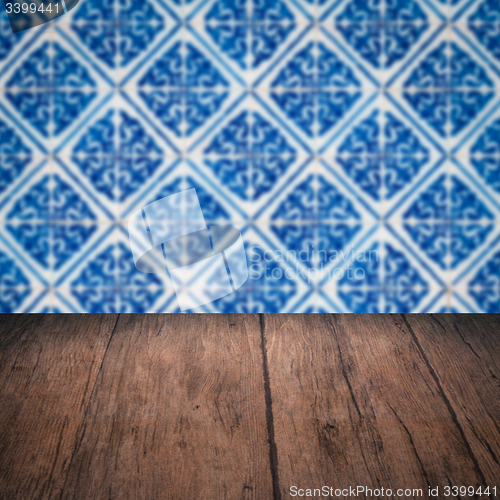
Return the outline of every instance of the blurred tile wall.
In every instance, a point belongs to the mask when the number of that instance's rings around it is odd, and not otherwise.
[[[250,278],[238,291],[193,311],[198,312],[500,312],[500,3],[495,0],[104,0],[82,0],[74,10],[49,24],[13,35],[2,4],[0,19],[0,312],[179,312],[169,275],[143,274],[134,267],[126,224],[131,214],[157,199],[195,187],[207,225],[233,225],[242,231]]]

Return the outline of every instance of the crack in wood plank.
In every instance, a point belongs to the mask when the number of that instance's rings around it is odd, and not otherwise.
[[[407,319],[405,314],[401,315],[417,347],[437,385],[439,393],[444,402],[463,441],[469,455],[474,465],[475,470],[484,485],[486,486],[487,482],[484,474],[466,436],[463,428],[460,423],[454,408],[447,396],[441,384],[440,379],[422,347],[410,324]],[[491,494],[487,496],[491,499],[494,498]]]
[[[265,333],[265,317],[264,313],[259,315],[261,334],[261,341],[262,361],[266,410],[266,422],[269,446],[269,458],[271,473],[273,484],[273,500],[281,500],[281,491],[279,479],[279,475],[278,454],[275,439],[275,434],[273,413],[272,406],[272,397],[270,385],[270,380],[267,353],[267,341]]]

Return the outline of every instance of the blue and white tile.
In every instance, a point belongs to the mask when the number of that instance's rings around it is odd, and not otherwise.
[[[167,196],[192,188],[196,189],[203,215],[206,223],[216,225],[232,225],[236,227],[243,227],[247,222],[247,218],[239,206],[222,196],[216,183],[207,178],[194,162],[179,160],[159,176],[155,181],[144,188],[133,197],[125,210],[121,215],[121,219],[125,221],[133,212],[140,209],[146,205]]]
[[[174,10],[170,9],[167,2],[146,0],[141,1],[121,2],[117,0],[109,0],[102,2],[94,0],[79,3],[70,16],[63,16],[54,25],[58,32],[75,51],[83,52],[85,56],[98,70],[117,85],[140,63],[144,62],[163,44],[165,39],[179,27],[179,19]]]
[[[75,172],[82,186],[94,195],[95,202],[99,204],[112,220],[118,220],[138,193],[155,186],[159,178],[180,159],[161,134],[142,113],[120,94],[113,94],[85,121],[81,123],[79,130],[56,150],[56,158],[70,171]]]
[[[468,42],[475,51],[477,57],[481,59],[487,64],[500,71],[500,4],[493,0],[480,0],[482,1],[471,2],[458,19],[456,23],[456,29]]]
[[[140,69],[132,74],[122,87],[124,93],[163,134],[171,147],[180,155],[187,152],[189,147],[197,141],[223,117],[244,91],[242,84],[217,60],[211,56],[207,49],[191,32],[184,28],[175,33]]]
[[[476,0],[456,0],[425,0],[425,4],[426,3],[438,13],[445,18],[448,23],[456,21],[458,19],[460,19],[463,14],[465,9],[472,3],[478,4],[479,2]]]
[[[424,181],[421,185],[394,213],[388,221],[390,227],[396,228],[400,237],[424,259],[426,264],[448,286],[452,286],[456,278],[498,238],[500,230],[500,213],[496,204],[483,195],[482,190],[472,183],[467,175],[452,162],[448,161]]]
[[[266,106],[274,111],[279,119],[283,121],[308,149],[316,154],[369,100],[375,97],[377,85],[368,72],[359,69],[358,65],[350,58],[320,29],[311,29],[307,33],[263,79],[259,80],[256,92]]]
[[[77,130],[80,122],[92,113],[101,103],[110,89],[109,85],[79,54],[72,50],[57,36],[41,36],[34,40],[24,52],[10,65],[0,78],[1,98],[5,113],[22,123],[22,127],[47,151],[53,151],[58,144]]]
[[[332,275],[333,279],[325,280],[322,290],[342,311],[355,312],[400,312],[425,311],[445,288],[440,279],[429,269],[424,260],[398,237],[398,232],[385,226],[381,226],[359,245],[353,245],[343,254],[339,254]]]
[[[73,174],[65,169],[55,161],[49,161],[22,184],[0,209],[2,240],[3,245],[11,250],[29,265],[36,277],[48,286],[54,285],[62,275],[79,261],[81,254],[90,249],[98,240],[104,236],[112,223],[104,212],[95,204],[92,196],[78,185]]]
[[[279,254],[272,241],[270,241],[265,227],[253,225],[242,231],[247,258],[249,273],[248,281],[240,288],[231,294],[207,305],[205,310],[215,312],[246,312],[250,313],[265,312],[294,312],[293,305],[300,301],[308,293],[310,288],[304,280],[297,276],[295,265],[283,259]]]
[[[498,313],[500,309],[500,242],[498,237],[490,246],[485,248],[482,254],[478,256],[468,269],[456,279],[453,289],[465,309],[469,312],[479,312]]]
[[[0,309],[3,313],[18,312],[24,311],[29,312],[33,311],[32,307],[28,307],[42,291],[45,287],[45,283],[43,279],[36,274],[29,264],[24,259],[20,259],[13,249],[5,243],[3,229],[0,234]]]
[[[479,123],[473,132],[460,143],[458,149],[453,152],[453,161],[458,168],[469,178],[469,182],[477,188],[481,193],[481,198],[489,199],[500,210],[500,111],[497,106],[493,111],[486,119]]]
[[[215,58],[220,60],[245,86],[249,86],[271,67],[286,53],[311,23],[312,19],[306,15],[300,5],[291,1],[283,0],[212,0],[203,3],[187,17],[189,28]]]
[[[271,202],[259,216],[258,230],[265,233],[273,248],[287,256],[287,261],[300,271],[300,278],[309,285],[321,283],[321,276],[309,271],[317,267],[315,256],[319,252],[331,253],[345,251],[352,246],[357,246],[379,223],[373,216],[353,194],[343,189],[331,171],[320,162],[315,161],[292,180],[280,196]],[[324,267],[328,270],[332,265],[329,261]]]
[[[437,142],[412,121],[384,94],[380,94],[361,110],[321,153],[323,160],[335,173],[344,186],[349,186],[368,208],[378,219],[382,220],[388,217],[402,201],[412,194],[416,187],[445,160],[445,152]]]
[[[395,80],[390,95],[394,100],[409,116],[415,122],[448,151],[454,149],[467,134],[474,130],[476,124],[484,118],[499,99],[500,80],[498,74],[487,64],[477,57],[469,45],[450,28],[442,31],[402,73]]]
[[[16,192],[29,178],[36,171],[43,167],[47,160],[46,154],[36,142],[31,139],[29,135],[23,129],[19,127],[17,122],[2,114],[0,117],[0,208],[5,205],[8,201]]]
[[[13,36],[3,11],[0,21],[0,311],[68,311],[179,312],[169,275],[142,275],[134,267],[127,234],[127,218],[148,203],[184,189],[196,188],[207,224],[233,225],[242,231],[250,272],[248,282],[234,293],[192,312],[407,311],[500,312],[500,57],[498,52],[500,8],[494,0],[152,0],[138,2],[88,0],[55,22]],[[363,279],[317,276],[315,259],[301,260],[299,252],[308,248],[322,252],[379,252],[379,260],[365,265]],[[321,268],[330,273],[349,264],[329,261]]]
[[[190,158],[213,184],[217,186],[221,194],[242,210],[246,217],[252,219],[273,199],[281,194],[283,190],[297,173],[307,167],[311,159],[311,153],[267,107],[262,105],[259,94],[245,94],[229,112],[224,115],[215,128],[197,143],[189,153]]]
[[[142,273],[136,270],[129,246],[128,234],[124,233],[119,227],[115,227],[76,264],[58,283],[58,289],[66,292],[64,296],[68,305],[75,311],[98,312],[162,312],[175,298],[175,294],[167,274],[152,274]]]
[[[348,53],[354,63],[365,69],[377,82],[382,89],[405,65],[410,63],[422,49],[444,26],[447,18],[431,4],[424,1],[412,0],[390,0],[370,1],[348,0],[334,3],[332,8],[321,18],[321,29],[337,44],[338,49]]]

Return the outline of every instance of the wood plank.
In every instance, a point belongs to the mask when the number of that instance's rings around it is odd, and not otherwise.
[[[67,470],[74,448],[80,424],[110,338],[117,319],[116,315],[97,316],[89,315],[5,315],[0,318],[0,349],[2,356],[0,363],[0,499],[40,499],[60,496]]]
[[[272,484],[269,466],[269,449],[267,439],[260,324],[258,315],[129,315],[117,328],[109,347],[70,468],[63,498],[121,499],[202,499],[272,498]]]
[[[436,315],[405,315],[405,320],[428,363],[432,372],[460,426],[470,447],[470,451],[485,477],[487,483],[494,485],[500,480],[500,315],[465,315],[440,314]]]
[[[383,315],[265,315],[265,333],[278,461],[280,487],[283,498],[288,498],[291,486],[310,488],[328,485],[337,488],[364,486],[372,488],[422,488],[425,494],[429,485],[480,485],[483,479],[428,367],[401,316]]]

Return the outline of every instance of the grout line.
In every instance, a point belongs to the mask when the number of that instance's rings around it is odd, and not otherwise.
[[[269,448],[269,458],[273,489],[273,500],[281,500],[281,494],[279,478],[278,455],[275,439],[274,419],[272,409],[272,398],[270,386],[270,381],[267,354],[267,340],[265,337],[265,325],[264,314],[259,314],[261,334],[261,345],[264,383],[266,414],[266,419]]]
[[[106,357],[120,317],[122,315],[117,314],[116,322],[111,333],[98,370],[90,395],[87,402],[81,422],[76,433],[74,447],[68,466],[65,480],[61,490],[60,499],[62,499],[65,491],[70,472],[76,453],[80,446],[83,438],[83,436],[79,437],[81,431],[85,424],[87,416],[92,400],[102,369]],[[107,315],[100,315],[103,317]],[[48,495],[50,496],[51,490]]]
[[[486,479],[480,467],[477,459],[465,435],[465,433],[459,421],[456,413],[450,401],[446,395],[437,374],[425,353],[418,339],[406,317],[406,314],[401,314],[402,318],[408,329],[416,346],[437,386],[438,391],[444,402],[461,437],[474,466],[474,470],[485,487],[487,484]],[[491,499],[493,499],[491,494],[487,496]]]

